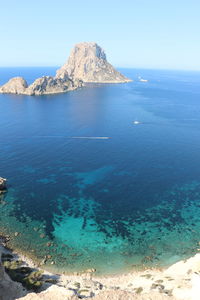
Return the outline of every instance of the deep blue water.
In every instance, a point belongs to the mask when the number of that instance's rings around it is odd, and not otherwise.
[[[143,265],[164,266],[196,253],[200,239],[200,72],[165,71],[125,69],[123,73],[135,81],[125,84],[92,85],[66,94],[42,96],[30,96],[0,95],[0,176],[8,178],[9,187],[8,192],[2,201],[0,213],[0,226],[10,233],[20,231],[20,235],[14,238],[13,245],[32,254],[39,259],[43,259],[46,254],[52,255],[52,259],[46,264],[58,270],[82,270],[94,267],[100,273],[112,273]],[[23,76],[30,82],[43,75],[54,75],[56,68],[0,68],[0,85],[13,76]],[[138,80],[138,75],[150,81],[145,83]],[[94,139],[81,137],[109,137],[109,139]],[[140,121],[138,125],[133,124],[134,119]],[[51,261],[55,261],[55,265],[50,265]]]

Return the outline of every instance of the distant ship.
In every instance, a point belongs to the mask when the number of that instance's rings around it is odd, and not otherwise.
[[[141,123],[140,122],[136,120],[132,122],[134,123],[133,124],[137,125]]]
[[[143,79],[143,78],[139,76],[138,78],[140,82],[148,82],[148,80],[147,79]]]

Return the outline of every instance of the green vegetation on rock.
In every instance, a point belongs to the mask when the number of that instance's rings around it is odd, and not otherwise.
[[[22,266],[23,262],[22,261],[18,261],[12,260],[14,261],[4,260],[3,263],[4,268],[5,266],[5,270],[12,280],[15,281],[22,283],[22,284],[27,290],[31,290],[36,291],[41,287],[44,281],[43,278],[43,271],[34,271],[30,268],[28,267]]]

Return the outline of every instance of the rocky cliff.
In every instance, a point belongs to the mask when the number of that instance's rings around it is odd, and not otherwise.
[[[82,86],[82,82],[110,83],[120,83],[127,82],[131,81],[116,70],[115,70],[113,66],[107,62],[105,53],[100,46],[95,43],[88,43],[84,42],[76,45],[72,51],[67,63],[62,66],[57,72],[55,77],[48,76],[44,76],[35,80],[29,87],[25,79],[21,77],[17,77],[10,79],[7,83],[0,87],[0,93],[22,94],[27,95],[38,95],[49,94],[62,93],[76,89]]]
[[[43,77],[36,79],[32,84],[28,86],[25,80],[21,77],[17,77],[10,79],[7,83],[0,87],[0,93],[9,94],[7,93],[14,94],[35,95],[54,94],[58,93],[62,93],[76,89],[82,86],[82,81],[78,80],[73,81],[72,79],[64,77],[63,79],[49,76],[43,76]]]
[[[51,94],[61,93],[73,90],[82,86],[82,82],[79,80],[74,81],[71,79],[67,77],[68,78],[57,78],[49,76],[44,76],[42,77],[37,79],[27,88],[26,93],[30,95],[34,95]]]
[[[1,235],[0,238],[0,300],[14,300],[17,298],[19,298],[24,296],[28,293],[27,292],[20,283],[11,280],[11,279],[5,271],[4,267],[3,266],[1,260],[2,253],[4,250],[1,245]]]
[[[127,78],[115,69],[112,65],[107,62],[106,55],[101,47],[95,43],[90,42],[84,42],[76,45],[71,52],[70,56],[68,60],[57,72],[56,78],[62,78],[67,75],[73,79],[79,79],[84,82],[107,83],[120,83],[132,81]]]

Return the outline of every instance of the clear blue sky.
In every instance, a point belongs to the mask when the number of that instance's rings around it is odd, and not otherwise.
[[[109,61],[116,66],[121,67],[150,68],[183,69],[200,70],[200,0],[189,0],[105,0],[96,1],[88,0],[33,0],[0,0],[0,66],[59,66],[65,62],[73,45],[83,41],[94,41],[104,48]]]

